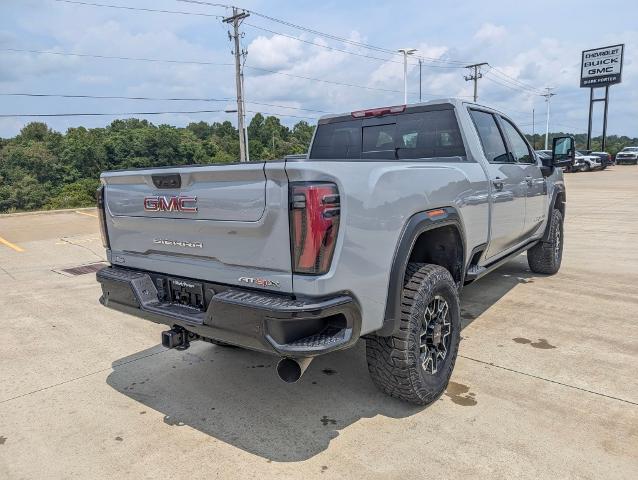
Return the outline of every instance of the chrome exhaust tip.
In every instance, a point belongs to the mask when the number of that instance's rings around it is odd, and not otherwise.
[[[296,358],[291,358],[285,357],[279,361],[276,368],[279,378],[286,383],[294,383],[299,380],[308,367],[312,360],[312,357]]]

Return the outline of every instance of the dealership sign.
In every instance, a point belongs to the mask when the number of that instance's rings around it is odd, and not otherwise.
[[[624,46],[623,44],[588,50],[582,52],[581,75],[581,81],[580,86],[589,88],[602,87],[622,82],[621,81]]]

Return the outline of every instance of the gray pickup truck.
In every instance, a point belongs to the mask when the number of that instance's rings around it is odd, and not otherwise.
[[[388,107],[321,117],[308,154],[276,161],[103,172],[97,198],[102,234],[110,265],[96,273],[102,288],[102,305],[171,327],[161,335],[164,347],[187,348],[193,339],[243,347],[278,356],[277,372],[285,382],[299,380],[312,358],[365,340],[369,370],[375,384],[388,394],[417,404],[429,404],[445,391],[458,353],[460,334],[459,290],[525,250],[532,272],[555,274],[561,265],[566,197],[561,167],[574,160],[574,140],[570,137],[554,138],[553,155],[541,162],[514,123],[497,110],[456,99],[445,99],[416,105]]]

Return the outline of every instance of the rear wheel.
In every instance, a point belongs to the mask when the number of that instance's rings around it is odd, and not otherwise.
[[[563,216],[559,209],[553,209],[551,215],[549,229],[549,239],[546,243],[542,241],[528,250],[527,255],[528,263],[531,270],[535,273],[550,274],[554,274],[558,272],[561,265],[564,239],[563,232]]]
[[[437,265],[414,263],[410,263],[406,272],[402,294],[402,309],[399,328],[395,334],[389,337],[371,336],[366,339],[366,349],[368,368],[373,381],[381,390],[390,395],[409,402],[425,405],[435,401],[444,391],[449,381],[456,359],[460,337],[460,312],[457,287],[450,273],[444,268]]]

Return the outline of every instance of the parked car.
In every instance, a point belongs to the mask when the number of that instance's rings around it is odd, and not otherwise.
[[[617,165],[625,164],[628,165],[638,165],[638,147],[634,146],[629,146],[631,147],[626,147],[621,151],[616,154],[615,161]]]
[[[592,152],[588,155],[593,155],[598,157],[601,159],[601,163],[602,169],[605,169],[606,167],[614,165],[614,162],[611,155],[609,153],[605,152]]]
[[[573,162],[564,166],[562,171],[569,172],[579,172],[583,170],[585,166],[584,161],[580,158],[574,158]],[[544,163],[551,160],[552,156],[552,150],[536,150],[535,152]]]
[[[387,394],[422,405],[434,402],[446,389],[458,354],[461,329],[459,294],[462,286],[477,280],[515,256],[527,251],[528,266],[534,273],[555,274],[561,266],[566,195],[561,167],[572,161],[575,149],[573,137],[554,137],[552,161],[543,166],[515,122],[494,109],[454,98],[413,105],[401,105],[321,117],[307,156],[269,162],[132,169],[102,173],[98,197],[98,214],[109,266],[97,271],[102,305],[168,326],[161,339],[164,347],[186,349],[194,339],[246,348],[278,356],[277,373],[284,382],[297,382],[314,357],[355,345],[359,339],[365,339],[368,368],[374,383]]]
[[[587,155],[577,150],[575,156],[576,159],[582,161],[583,165],[582,171],[588,171],[595,170],[603,168],[602,167],[601,159],[597,156],[593,155]]]

